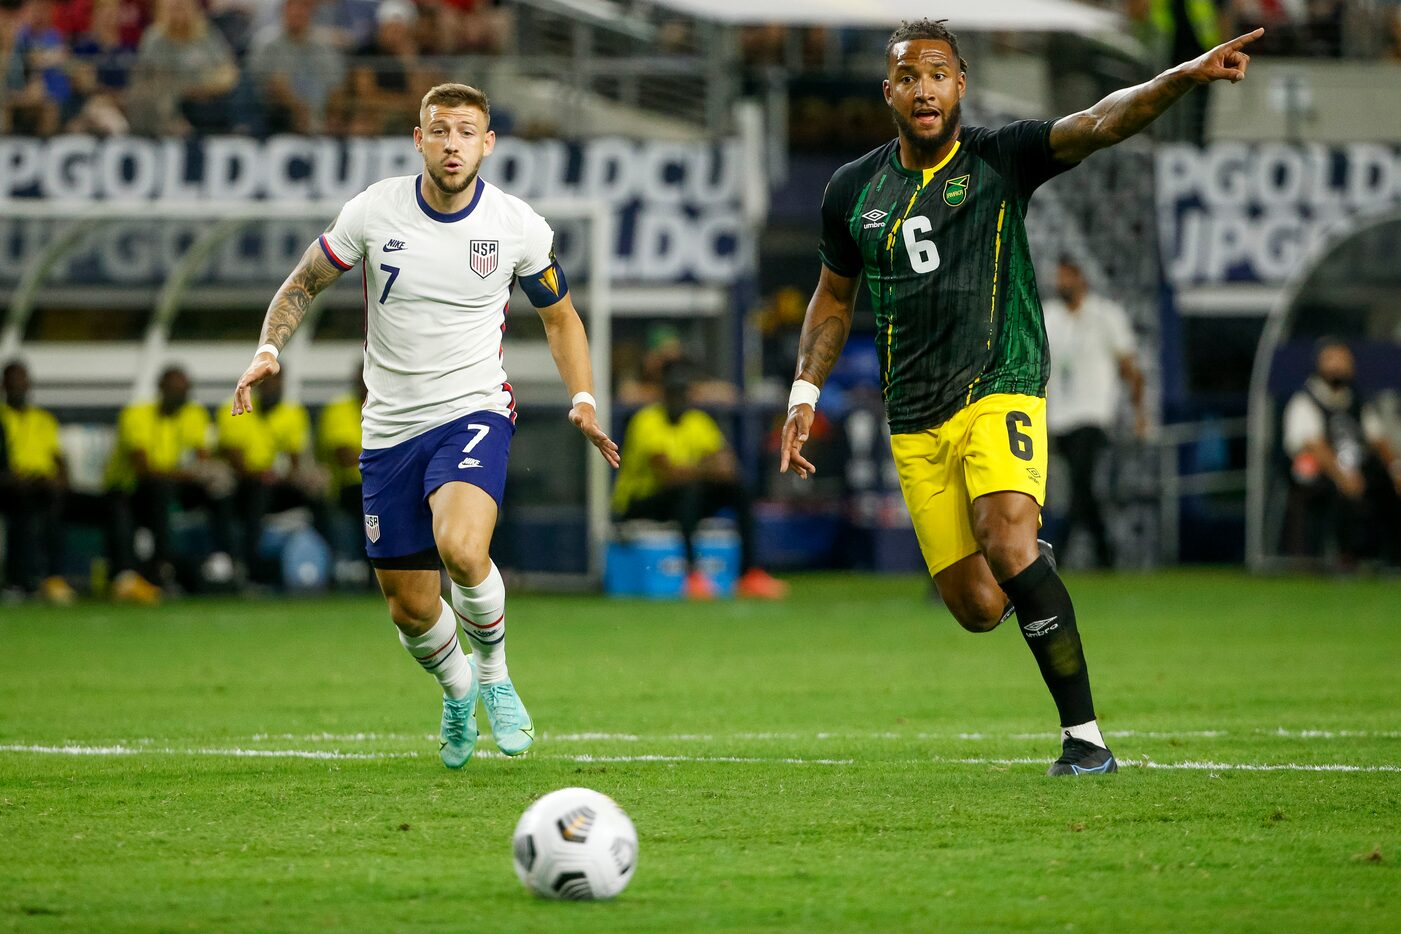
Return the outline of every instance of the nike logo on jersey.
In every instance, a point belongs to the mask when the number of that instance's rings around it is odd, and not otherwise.
[[[480,468],[482,465],[480,461],[474,458],[468,457],[459,462],[458,469]]]
[[[396,252],[406,249],[406,245],[403,241],[395,239],[389,239],[383,248],[383,252]]]

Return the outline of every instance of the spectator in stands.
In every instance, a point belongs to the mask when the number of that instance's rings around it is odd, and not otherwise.
[[[72,89],[67,72],[68,51],[65,38],[55,24],[55,13],[52,0],[26,0],[0,21],[0,62],[4,62],[6,91],[3,122],[7,131],[21,135],[49,136],[57,132],[61,124],[63,109],[71,101]]]
[[[231,129],[230,97],[240,78],[229,43],[212,28],[195,0],[157,0],[157,17],[140,42],[128,103],[128,115],[135,133],[183,136],[192,132],[213,133]]]
[[[1224,36],[1232,36],[1231,0],[1129,0],[1126,6],[1127,16],[1135,23],[1138,36],[1148,50],[1155,67],[1191,61],[1219,44]],[[1199,145],[1204,141],[1209,88],[1201,87],[1193,90],[1177,104],[1160,124],[1175,131],[1176,136]]]
[[[788,588],[755,565],[750,497],[740,477],[738,461],[717,424],[708,414],[691,406],[691,365],[680,360],[669,363],[663,374],[663,402],[640,409],[628,423],[623,448],[628,451],[616,481],[612,507],[618,520],[644,519],[678,523],[683,538],[688,570],[684,593],[691,599],[709,599],[715,596],[715,585],[696,567],[694,538],[701,520],[726,508],[734,511],[741,540],[741,571],[738,591],[747,597],[782,598]]]
[[[367,393],[362,370],[357,368],[354,380],[355,391],[331,402],[321,412],[318,427],[318,448],[322,462],[328,467],[331,499],[343,516],[347,518],[358,533],[363,519],[362,485],[359,463],[361,451],[361,413]],[[357,554],[363,560],[368,560],[361,546]]]
[[[328,40],[313,29],[312,20],[316,0],[283,0],[281,25],[256,36],[247,67],[256,84],[263,107],[267,130],[272,133],[318,134],[325,132],[328,107],[345,79],[346,67],[341,53]]]
[[[241,531],[241,546],[238,553],[253,580],[267,580],[258,557],[265,515],[297,507],[309,508],[316,528],[326,535],[326,473],[312,460],[310,418],[305,406],[284,399],[285,364],[280,372],[265,379],[254,391],[255,409],[239,417],[232,416],[232,397],[220,408],[217,421],[217,450],[237,474],[236,510]]]
[[[1133,332],[1123,307],[1092,292],[1082,270],[1072,259],[1062,258],[1057,271],[1057,298],[1045,303],[1044,309],[1052,371],[1047,391],[1048,426],[1054,447],[1065,457],[1071,482],[1071,498],[1061,543],[1063,551],[1076,527],[1083,527],[1092,536],[1098,566],[1108,568],[1114,565],[1114,547],[1095,488],[1096,472],[1110,441],[1118,416],[1120,382],[1127,386],[1133,408],[1135,433],[1142,438],[1147,432],[1143,376],[1137,364]]]
[[[1355,363],[1351,350],[1343,342],[1329,339],[1319,343],[1314,373],[1286,405],[1283,418],[1283,447],[1292,467],[1284,533],[1284,551],[1290,555],[1315,558],[1326,555],[1334,542],[1344,569],[1364,558],[1401,559],[1401,456],[1392,448],[1375,410],[1364,406],[1354,389]]]
[[[1385,20],[1384,28],[1387,39],[1387,57],[1395,61],[1401,61],[1401,3],[1384,11]]]
[[[350,123],[352,132],[362,136],[405,132],[416,124],[422,88],[436,83],[432,72],[421,65],[413,30],[418,17],[414,5],[406,0],[381,0],[376,15],[377,27],[374,42],[362,52],[370,58],[356,67],[351,75],[354,106]]]
[[[189,398],[190,381],[183,368],[169,367],[160,375],[157,400],[130,403],[119,413],[116,440],[106,477],[112,504],[112,548],[113,596],[120,600],[144,603],[159,603],[162,590],[138,573],[133,534],[138,526],[151,531],[154,552],[147,568],[150,576],[165,583],[176,577],[177,563],[184,564],[172,543],[171,517],[177,506],[206,511],[215,551],[206,562],[206,577],[219,581],[229,576],[228,539],[228,507],[233,478],[208,456],[209,415],[205,408]]]
[[[344,52],[353,52],[367,46],[373,39],[376,28],[376,16],[379,0],[323,0],[317,6],[314,20],[316,25],[326,31],[334,45]]]
[[[4,435],[9,467],[0,486],[0,515],[4,515],[7,529],[6,558],[8,583],[28,593],[37,592],[46,601],[61,605],[74,603],[75,594],[63,576],[65,527],[63,519],[67,472],[59,441],[58,422],[51,413],[29,403],[31,383],[27,367],[17,360],[6,365],[3,371],[4,404],[0,406],[0,432]]]
[[[86,29],[74,40],[72,74],[74,85],[83,100],[79,113],[68,123],[67,132],[106,136],[124,134],[130,129],[121,101],[129,84],[136,57],[135,48],[124,40],[122,34],[123,7],[120,0],[98,0],[93,4]]]
[[[508,11],[503,5],[486,0],[441,0],[442,22],[449,46],[441,51],[459,54],[498,54],[506,48],[512,28],[512,23]]]

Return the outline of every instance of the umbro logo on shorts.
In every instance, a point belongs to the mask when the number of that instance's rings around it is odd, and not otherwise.
[[[458,465],[458,469],[478,468],[482,467],[481,462],[477,459],[470,457],[466,457]]]
[[[383,252],[394,252],[406,249],[406,245],[403,241],[396,239],[389,239],[383,248]]]
[[[366,535],[370,542],[377,543],[380,537],[380,523],[378,515],[367,515],[364,516],[364,522]]]

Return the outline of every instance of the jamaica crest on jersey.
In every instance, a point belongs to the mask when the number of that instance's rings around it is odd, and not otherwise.
[[[472,239],[469,244],[469,251],[470,267],[479,277],[484,279],[490,276],[497,269],[499,261],[499,241],[493,240],[482,240]]]

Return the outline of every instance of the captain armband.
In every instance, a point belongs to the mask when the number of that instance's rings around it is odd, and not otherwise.
[[[520,286],[534,307],[543,308],[556,304],[568,294],[568,285],[564,272],[556,260],[552,259],[550,264],[543,269],[527,276],[522,276],[519,281]]]

